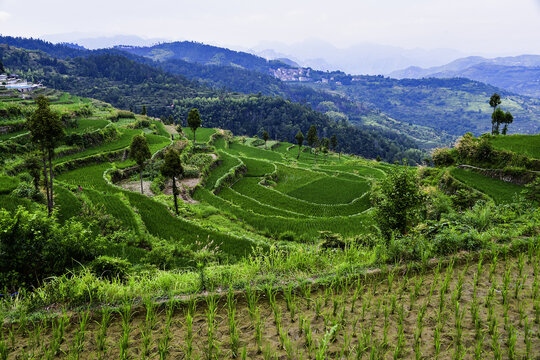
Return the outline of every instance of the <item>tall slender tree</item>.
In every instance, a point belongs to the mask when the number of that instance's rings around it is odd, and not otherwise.
[[[492,114],[492,135],[499,135],[499,128],[501,123],[503,123],[506,119],[506,115],[500,107],[498,107]]]
[[[43,170],[45,186],[47,191],[47,200],[49,217],[52,213],[54,204],[54,194],[53,190],[54,182],[54,172],[52,164],[52,160],[54,157],[54,151],[56,147],[65,135],[59,115],[51,110],[48,99],[41,95],[36,100],[37,108],[32,114],[27,121],[27,126],[30,132],[32,141],[38,146],[42,155]],[[47,159],[49,168],[47,175]]]
[[[187,122],[188,126],[192,129],[193,135],[193,143],[197,142],[196,141],[196,136],[195,134],[197,129],[200,127],[202,122],[198,109],[191,109],[189,113],[188,114]]]
[[[175,211],[178,216],[178,205],[177,198],[178,192],[176,184],[176,178],[181,176],[183,173],[183,169],[179,155],[179,153],[175,149],[171,148],[165,153],[164,162],[160,169],[162,175],[166,178],[171,178],[172,182],[172,188],[174,201]]]
[[[151,154],[147,140],[144,135],[137,135],[133,137],[129,152],[129,157],[137,163],[139,170],[140,176],[140,180],[141,194],[144,194],[143,185],[143,179],[142,174],[144,167],[146,161],[151,158]]]
[[[262,134],[262,137],[265,142],[265,149],[267,149],[267,142],[269,138],[269,135],[267,131],[265,129]]]
[[[295,137],[297,141],[299,148],[297,158],[298,160],[301,152],[301,148],[304,140],[304,136],[300,129]]]
[[[335,134],[331,136],[330,141],[332,149],[332,151],[334,151],[335,153],[338,144],[338,140],[336,135]],[[340,160],[341,151],[339,153],[339,158]]]
[[[496,93],[494,93],[490,98],[489,103],[491,108],[492,107],[493,109],[493,113],[497,110],[497,107],[501,104],[501,100],[500,96]],[[496,134],[495,133],[495,129],[494,114],[492,115],[492,135]]]
[[[506,135],[508,130],[508,124],[514,123],[513,122],[514,118],[512,114],[508,111],[505,114],[504,122],[503,123],[505,124],[503,129],[502,132],[503,135]]]
[[[146,105],[144,105],[142,106],[141,115],[146,116],[147,114],[147,110]]]
[[[311,125],[308,131],[307,135],[307,139],[308,144],[312,149],[312,151],[317,143],[318,146],[318,142],[317,129],[315,125]],[[316,164],[317,153],[316,151],[315,154],[315,162]]]

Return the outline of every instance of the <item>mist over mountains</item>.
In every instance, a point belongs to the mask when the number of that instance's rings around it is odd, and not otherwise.
[[[421,48],[407,49],[399,47],[368,43],[362,43],[346,48],[339,48],[329,43],[316,39],[310,39],[302,42],[289,45],[278,42],[262,42],[251,50],[254,54],[270,59],[282,57],[290,58],[305,67],[310,67],[317,70],[330,71],[340,70],[352,74],[368,74],[372,75],[387,74],[393,71],[410,66],[428,67],[442,65],[466,55],[456,50],[443,48],[426,50]]]
[[[540,97],[540,55],[523,55],[511,57],[500,57],[490,59],[478,56],[462,58],[441,66],[427,68],[423,68],[416,66],[409,67],[398,71],[391,72],[389,76],[397,79],[410,78],[416,79],[429,77],[442,78],[446,78],[461,77],[483,82],[495,86],[523,95],[536,97]]]

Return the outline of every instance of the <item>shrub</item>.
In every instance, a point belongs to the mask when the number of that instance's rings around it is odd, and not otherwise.
[[[37,210],[33,213],[20,207],[14,214],[4,209],[0,209],[0,228],[4,231],[0,231],[0,283],[11,289],[33,285],[47,277],[64,273],[69,268],[93,259],[103,248],[103,238],[95,236],[87,226],[74,220],[70,220],[61,226],[53,217],[48,217],[44,210]]]
[[[295,241],[295,237],[296,237],[295,233],[291,231],[286,231],[279,234],[279,238],[280,240],[289,241]]]
[[[406,234],[409,229],[414,225],[419,218],[424,202],[424,196],[421,194],[416,174],[412,170],[405,166],[396,166],[388,173],[387,177],[379,182],[373,189],[371,196],[371,200],[375,210],[374,218],[384,236],[388,239],[392,232],[396,231],[402,234]]]
[[[116,279],[124,280],[126,277],[129,269],[131,265],[127,260],[114,257],[104,256],[100,256],[91,262],[91,269],[93,273],[99,277],[109,279],[109,280]]]
[[[447,167],[452,165],[455,164],[456,160],[454,156],[454,152],[452,149],[446,148],[439,148],[435,149],[432,155],[433,162],[435,166],[440,167]]]

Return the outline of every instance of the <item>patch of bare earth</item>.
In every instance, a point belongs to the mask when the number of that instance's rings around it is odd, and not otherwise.
[[[198,178],[189,178],[178,180],[176,182],[177,187],[179,190],[180,199],[185,203],[196,204],[199,202],[193,199],[189,194],[189,190],[194,189],[201,181],[201,177]],[[168,181],[165,188],[163,192],[166,195],[173,195],[172,188],[172,181]]]
[[[117,185],[127,190],[135,192],[140,192],[141,187],[140,182],[141,181],[123,181],[117,184]],[[145,195],[150,196],[154,196],[155,194],[151,191],[150,187],[152,182],[150,181],[143,181],[143,191]]]

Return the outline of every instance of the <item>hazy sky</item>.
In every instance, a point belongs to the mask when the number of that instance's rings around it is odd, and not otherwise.
[[[451,48],[470,53],[514,54],[523,53],[540,53],[540,0],[294,0],[275,0],[271,1],[249,0],[85,0],[0,0],[0,33],[4,35],[31,36],[36,37],[49,34],[78,32],[99,35],[132,34],[147,38],[165,38],[173,40],[192,40],[219,45],[256,46],[260,41],[296,42],[311,38],[321,39],[340,47],[367,42],[411,48]]]

